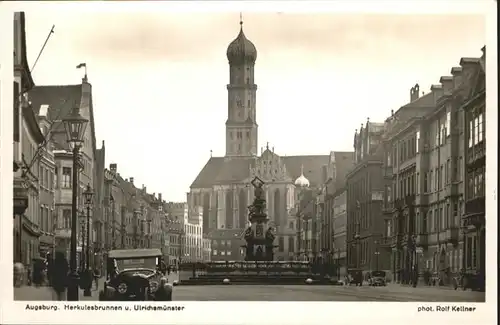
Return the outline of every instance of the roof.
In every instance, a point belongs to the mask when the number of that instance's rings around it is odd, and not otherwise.
[[[25,23],[25,12],[15,12],[15,18],[14,22],[19,24],[20,44],[20,53],[18,53],[20,56],[21,64],[23,71],[24,82],[22,83],[23,89],[21,90],[26,91],[33,88],[35,86],[27,60],[26,32]],[[16,52],[13,53],[16,55]]]
[[[161,256],[163,255],[160,249],[122,249],[118,250],[112,250],[108,252],[108,256],[109,258],[120,259],[128,259],[128,258],[132,259],[136,258],[155,257]]]
[[[233,157],[229,158],[223,157],[211,157],[207,162],[189,188],[210,188],[214,185],[219,184],[228,184],[238,182],[242,182],[250,176],[250,167],[254,167],[257,157]],[[301,175],[301,168],[303,165],[304,171],[304,176],[308,179],[312,186],[321,185],[323,181],[321,169],[323,165],[328,165],[330,161],[330,155],[306,155],[302,156],[281,156],[281,160],[285,164],[287,172],[293,181]],[[347,174],[348,169],[352,166],[353,152],[334,152],[337,172],[343,175]]]
[[[82,93],[82,84],[76,85],[67,85],[61,86],[57,85],[43,86],[35,86],[29,93],[29,98],[32,104],[33,109],[36,115],[39,115],[41,106],[44,105],[48,105],[48,109],[47,118],[52,121],[57,121],[62,119],[71,113],[71,109],[77,105],[79,106],[80,104]]]

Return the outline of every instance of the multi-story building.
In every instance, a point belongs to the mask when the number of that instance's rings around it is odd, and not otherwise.
[[[384,240],[391,238],[392,256],[391,272],[395,281],[406,283],[410,281],[411,273],[417,260],[415,253],[418,246],[425,246],[426,236],[419,236],[419,230],[415,226],[421,215],[426,215],[427,211],[426,207],[428,203],[427,196],[428,175],[426,175],[429,151],[425,145],[434,135],[427,134],[426,123],[426,116],[435,110],[436,99],[442,89],[437,86],[432,86],[432,91],[424,96],[420,96],[419,88],[416,84],[411,90],[410,102],[391,115],[386,122],[384,169],[384,175],[391,180],[391,184],[386,184],[385,193],[385,210],[391,212],[391,218],[384,220]],[[424,191],[418,189],[422,183]],[[423,193],[417,196],[416,193]]]
[[[465,182],[465,210],[462,216],[463,233],[464,241],[463,262],[462,267],[467,274],[478,279],[482,284],[484,289],[485,279],[485,182],[486,141],[485,136],[486,114],[485,98],[486,94],[485,83],[485,47],[482,48],[483,54],[480,59],[462,58],[460,63],[464,77],[463,105],[461,109],[463,113],[463,124],[464,140],[468,139],[463,143],[464,159],[463,178]]]
[[[440,84],[431,86],[431,92],[421,97],[412,89],[412,101],[393,114],[387,121],[385,167],[384,172],[392,177],[392,185],[386,188],[386,208],[393,211],[393,220],[385,220],[385,236],[393,236],[392,271],[396,281],[406,283],[410,281],[416,269],[421,277],[424,273],[438,275],[444,285],[451,283],[453,277],[466,265],[467,256],[473,256],[472,252],[468,255],[464,246],[463,236],[460,232],[461,224],[460,216],[468,216],[464,202],[467,198],[467,154],[468,144],[472,147],[477,138],[484,139],[484,133],[474,138],[469,136],[470,131],[485,132],[483,126],[473,127],[482,123],[481,108],[471,124],[467,119],[467,103],[473,96],[472,91],[477,89],[480,99],[481,93],[481,80],[484,76],[479,59],[469,59],[463,58],[460,67],[451,68],[451,76],[440,77]],[[481,184],[484,177],[480,170],[476,178],[470,182],[473,191],[474,183]],[[471,67],[465,74],[466,67]]]
[[[234,229],[217,229],[208,234],[207,239],[211,240],[211,248],[212,250],[210,258],[211,261],[243,261],[245,257],[245,249],[241,246],[245,245],[243,238],[243,234],[244,230]]]
[[[40,208],[39,195],[40,187],[38,181],[39,166],[38,149],[44,142],[45,138],[39,127],[36,115],[29,101],[27,94],[34,86],[26,56],[25,16],[23,12],[15,12],[14,17],[14,112],[13,146],[14,156],[14,180],[13,185],[14,215],[15,219],[14,228],[14,260],[28,265],[33,258],[39,255],[40,219]]]
[[[40,110],[38,118],[40,128],[46,140],[45,144],[39,148],[38,160],[39,162],[39,169],[38,173],[39,177],[40,229],[42,233],[39,239],[40,249],[40,253],[43,257],[48,253],[52,253],[55,247],[55,225],[54,221],[55,205],[55,186],[54,182],[55,162],[53,151],[53,145],[50,140],[50,130],[51,124],[46,117],[47,109],[45,108]]]
[[[191,262],[195,262],[202,261],[203,257],[203,212],[203,207],[197,206],[190,208],[185,204],[187,215],[185,212],[184,223],[184,256],[183,260]]]
[[[358,268],[368,271],[378,269],[389,270],[390,250],[386,245],[381,245],[384,217],[383,213],[384,191],[385,185],[390,182],[385,179],[382,172],[383,154],[382,137],[385,131],[383,123],[374,123],[367,120],[365,126],[361,126],[358,134],[357,130],[354,138],[354,152],[355,165],[346,177],[347,199],[346,205],[347,211],[347,240],[348,268]]]
[[[211,239],[209,238],[204,238],[202,239],[203,243],[203,262],[207,262],[211,261],[211,252],[212,254],[211,245]]]
[[[330,195],[333,197],[332,218],[331,236],[334,238],[330,249],[334,264],[337,270],[336,275],[339,277],[346,275],[347,269],[347,205],[346,207],[347,198],[346,200],[347,192],[345,188],[340,188]]]
[[[56,248],[69,254],[69,246],[71,234],[71,217],[72,209],[71,200],[73,190],[78,191],[78,207],[79,216],[87,215],[83,193],[89,184],[95,193],[95,169],[96,145],[93,107],[91,86],[85,74],[81,84],[75,85],[41,86],[37,86],[30,90],[29,94],[33,109],[36,115],[40,115],[40,111],[47,109],[46,116],[53,125],[51,131],[51,139],[54,145],[54,152],[56,163],[55,176],[56,182],[55,205],[55,215],[57,219],[56,236]],[[62,120],[69,116],[76,104],[79,108],[81,115],[90,121],[85,131],[84,138],[80,152],[79,161],[80,163],[78,177],[79,188],[72,189],[73,166],[72,157]],[[90,241],[92,247],[97,238],[93,224],[95,224],[94,219],[101,218],[94,212],[100,208],[95,196],[91,206],[90,217]],[[94,256],[94,250],[91,246],[90,256]],[[91,259],[92,264],[95,259]]]
[[[162,205],[167,217],[166,234],[168,237],[169,246],[168,249],[168,260],[170,265],[177,266],[182,259],[185,253],[183,249],[184,235],[184,222],[185,204],[176,202],[168,202]]]
[[[345,250],[346,230],[345,197],[345,183],[346,175],[352,167],[354,163],[354,152],[345,152],[340,155],[332,152],[333,163],[331,167],[323,166],[323,173],[326,180],[323,188],[324,202],[323,212],[321,216],[321,223],[319,239],[320,241],[320,250],[324,259],[327,264],[334,265],[345,268],[345,260],[346,254]]]

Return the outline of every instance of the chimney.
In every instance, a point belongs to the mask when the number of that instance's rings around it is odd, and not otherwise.
[[[143,183],[142,185],[142,189],[143,193],[147,193],[147,192],[146,185],[145,187]]]
[[[453,85],[453,77],[451,76],[442,76],[439,81],[442,85],[444,94],[451,94],[454,88]]]
[[[163,202],[162,199],[162,193],[159,193],[158,196],[159,201],[162,202]]]
[[[456,89],[461,85],[462,75],[462,68],[460,67],[453,67],[450,72],[453,77],[453,88]]]
[[[411,88],[410,93],[410,102],[412,102],[418,99],[419,97],[420,92],[419,91],[419,86],[417,83],[415,86]]]
[[[134,177],[130,177],[129,182],[130,180],[130,183],[134,184]]]
[[[117,173],[117,164],[115,163],[111,163],[109,166],[111,172],[113,173]]]
[[[434,103],[437,103],[438,99],[443,96],[443,86],[441,85],[432,85],[430,89],[434,97]]]
[[[475,69],[476,65],[479,64],[480,59],[478,58],[461,58],[460,63],[461,68],[462,66],[462,71],[464,75],[470,75],[471,72],[468,71]]]

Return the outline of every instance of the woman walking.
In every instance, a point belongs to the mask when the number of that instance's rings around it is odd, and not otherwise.
[[[65,295],[66,289],[68,282],[68,274],[69,268],[68,263],[62,252],[56,252],[55,257],[53,264],[53,269],[51,272],[51,279],[52,287],[54,291],[56,300],[61,301],[65,299]]]

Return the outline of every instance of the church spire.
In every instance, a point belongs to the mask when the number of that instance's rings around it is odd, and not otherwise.
[[[240,27],[242,30],[243,20],[242,11],[241,13],[240,11],[240,20],[239,25],[240,23]]]

